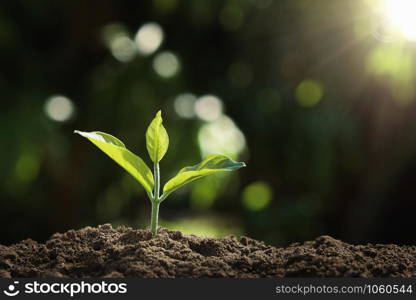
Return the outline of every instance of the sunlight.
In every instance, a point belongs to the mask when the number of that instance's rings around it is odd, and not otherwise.
[[[416,20],[415,16],[416,8],[416,0],[384,0],[383,6],[388,18],[392,25],[396,27],[404,37],[410,40],[416,40]]]

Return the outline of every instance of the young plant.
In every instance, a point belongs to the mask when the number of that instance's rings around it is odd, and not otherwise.
[[[74,132],[88,139],[129,173],[142,185],[151,201],[151,219],[150,228],[152,233],[155,234],[157,230],[159,209],[160,203],[164,201],[172,192],[190,182],[202,177],[215,173],[233,171],[245,166],[245,162],[237,162],[223,155],[217,154],[207,156],[203,161],[196,165],[187,167],[180,170],[175,177],[171,178],[164,186],[160,195],[160,168],[159,163],[166,153],[169,145],[169,138],[167,132],[162,123],[161,111],[159,111],[149,126],[146,133],[146,144],[149,155],[153,163],[153,172],[140,157],[135,155],[125,147],[124,143],[115,137],[103,132],[96,131],[92,132],[84,132],[76,130]]]

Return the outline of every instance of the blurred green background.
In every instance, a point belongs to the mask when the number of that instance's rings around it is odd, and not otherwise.
[[[208,153],[222,153],[247,163],[247,168],[231,174],[206,178],[176,192],[161,206],[160,218],[163,226],[191,233],[212,236],[243,234],[280,246],[326,234],[351,242],[414,243],[416,167],[415,83],[416,43],[387,24],[379,1],[349,0],[229,0],[77,1],[28,0],[24,1],[1,1],[0,6],[0,80],[1,100],[0,123],[0,244],[8,244],[27,238],[43,241],[55,232],[106,223],[144,228],[149,222],[150,202],[137,182],[90,143],[73,133],[74,129],[88,131],[99,130],[115,135],[150,165],[145,144],[145,130],[158,109],[162,109],[170,140],[170,148],[161,165],[163,183],[184,166],[196,164]]]

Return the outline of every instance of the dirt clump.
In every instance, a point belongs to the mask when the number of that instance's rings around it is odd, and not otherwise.
[[[153,237],[148,230],[137,230],[123,226],[115,228],[108,224],[97,227],[88,227],[78,230],[70,230],[64,233],[56,233],[44,244],[28,239],[7,247],[0,244],[0,277],[128,277],[161,278],[218,277],[254,278],[259,277],[416,277],[416,246],[378,245],[351,245],[327,236],[321,236],[312,241],[293,244],[285,248],[276,248],[246,237],[237,238],[233,236],[217,239],[200,237],[160,228],[157,236]]]

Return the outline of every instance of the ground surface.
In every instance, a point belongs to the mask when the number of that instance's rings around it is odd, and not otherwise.
[[[322,236],[313,241],[293,244],[286,248],[277,248],[268,246],[261,242],[244,237],[240,238],[230,237],[219,239],[203,238],[161,228],[158,235],[153,238],[149,231],[140,230],[124,227],[113,228],[107,224],[95,228],[87,227],[76,231],[72,230],[62,234],[58,233],[54,235],[43,245],[31,240],[25,240],[9,247],[0,245],[0,277],[33,277],[42,276],[67,277],[241,277],[416,277],[416,246],[404,247],[393,245],[351,245],[327,236]]]

